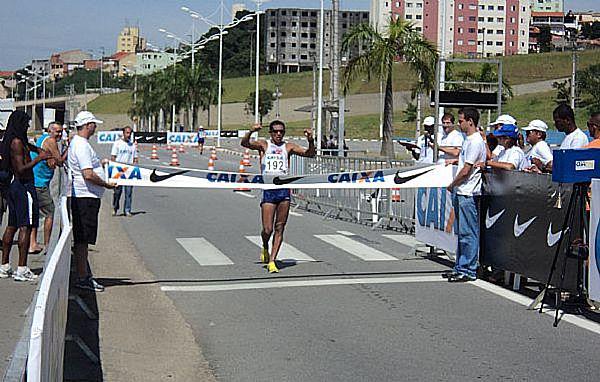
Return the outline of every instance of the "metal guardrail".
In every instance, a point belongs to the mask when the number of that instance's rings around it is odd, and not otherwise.
[[[294,190],[294,202],[301,208],[311,211],[324,214],[326,218],[331,217],[348,220],[363,224],[410,233],[414,233],[414,211],[415,189],[320,189],[304,189],[302,190]],[[373,158],[357,157],[318,156],[314,158],[292,156],[290,164],[290,174],[294,175],[307,174],[323,174],[350,171],[366,171],[383,168],[409,167],[415,165],[413,160],[390,160]]]

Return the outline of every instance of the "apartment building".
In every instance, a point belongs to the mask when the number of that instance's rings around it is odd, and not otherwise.
[[[117,52],[122,52],[135,53],[146,49],[146,43],[145,39],[140,36],[140,31],[138,27],[127,26],[123,28],[119,34],[117,41]]]
[[[564,0],[531,0],[531,12],[559,12],[564,13]]]
[[[148,52],[137,53],[136,55],[137,67],[136,65],[137,74],[142,75],[147,75],[163,69],[173,64],[176,56],[174,53],[162,52],[146,51]]]
[[[266,30],[266,61],[270,72],[283,72],[300,71],[304,68],[311,68],[319,56],[319,43],[320,11],[316,9],[282,8],[278,9],[268,9],[265,14]],[[369,11],[345,11],[340,10],[338,20],[339,39],[340,47],[344,35],[355,25],[369,22]],[[333,31],[332,12],[327,9],[324,20],[324,66],[330,66],[330,52],[333,41]],[[345,61],[353,57],[361,51],[364,47],[356,47],[347,55],[340,58],[343,66]]]

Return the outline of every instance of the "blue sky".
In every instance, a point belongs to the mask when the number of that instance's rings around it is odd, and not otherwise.
[[[108,54],[116,50],[116,38],[122,27],[128,24],[139,25],[143,35],[156,45],[163,46],[168,42],[157,29],[163,27],[182,37],[191,32],[192,19],[181,11],[180,7],[184,5],[205,15],[209,15],[217,9],[220,0],[94,0],[55,0],[51,1],[35,0],[24,1],[12,0],[2,0],[2,12],[0,12],[0,70],[13,70],[23,66],[34,58],[48,58],[52,52],[71,49],[98,50],[104,46]],[[276,7],[294,7],[319,8],[320,0],[272,0],[264,3],[263,8]],[[596,0],[565,0],[565,9],[600,11],[600,2]],[[342,9],[369,9],[370,0],[341,0]],[[250,0],[225,0],[228,18],[232,3],[245,3],[250,9],[254,9],[254,3]],[[202,31],[207,27],[201,23],[197,23],[198,29]],[[330,1],[325,0],[326,7],[330,6]]]

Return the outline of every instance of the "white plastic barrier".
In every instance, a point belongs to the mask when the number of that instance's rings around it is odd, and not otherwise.
[[[51,382],[63,380],[63,363],[68,301],[72,232],[67,207],[67,198],[63,196],[60,200],[61,232],[59,239],[46,264],[35,303],[31,328],[27,366],[27,381],[37,381]]]

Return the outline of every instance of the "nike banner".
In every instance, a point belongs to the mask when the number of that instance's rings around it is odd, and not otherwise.
[[[379,189],[433,187],[445,187],[452,182],[452,166],[436,165],[417,166],[398,169],[381,169],[352,172],[343,172],[315,175],[299,175],[279,176],[189,169],[174,169],[169,172],[114,162],[110,162],[105,168],[107,179],[119,185],[180,188],[234,189],[242,187],[252,189],[283,189],[287,188],[300,189]]]
[[[600,179],[592,179],[591,186],[591,204],[590,225],[589,246],[590,250],[589,263],[589,283],[588,288],[589,294],[589,298],[596,301],[600,301],[600,231],[599,227],[600,215]]]
[[[563,185],[560,194],[558,183],[553,183],[550,175],[526,173],[517,171],[494,170],[486,172],[484,176],[484,195],[481,200],[480,219],[482,249],[480,259],[481,264],[491,266],[496,269],[517,273],[542,282],[546,282],[552,264],[571,191],[571,185]],[[565,290],[576,291],[576,269],[577,261],[569,258],[564,284]],[[564,243],[552,284],[557,287],[563,262]],[[563,205],[561,209],[555,208],[559,196]]]

